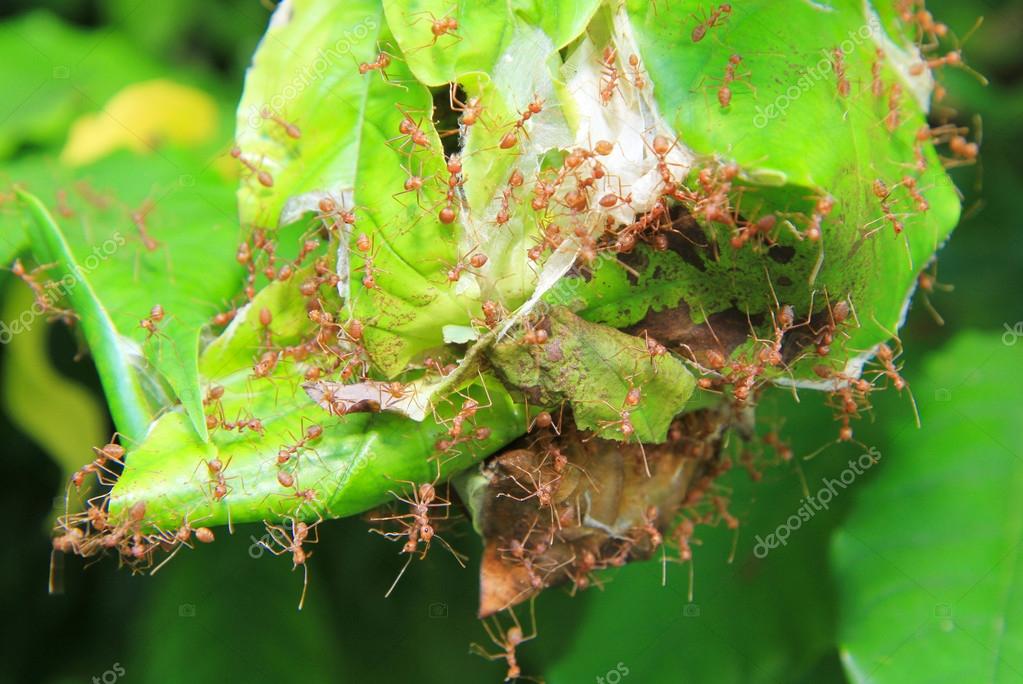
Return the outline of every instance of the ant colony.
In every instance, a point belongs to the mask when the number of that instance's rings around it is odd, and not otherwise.
[[[928,297],[947,288],[907,257],[944,206],[933,174],[978,161],[979,133],[955,122],[923,124],[910,77],[935,73],[940,101],[942,71],[969,69],[948,27],[935,22],[919,0],[897,1],[898,22],[918,42],[912,62],[886,44],[866,50],[828,43],[811,56],[828,64],[828,74],[794,110],[822,99],[843,116],[870,116],[869,136],[904,154],[828,186],[781,184],[748,159],[696,151],[699,136],[675,130],[673,102],[718,136],[775,92],[774,51],[735,39],[749,28],[749,13],[738,3],[697,3],[693,12],[650,2],[648,22],[671,34],[671,45],[652,44],[621,7],[606,30],[587,30],[549,60],[563,55],[557,90],[535,44],[509,38],[506,61],[484,79],[456,78],[476,43],[467,7],[454,6],[444,14],[387,9],[387,40],[364,41],[330,78],[369,94],[373,118],[356,141],[319,129],[311,97],[324,97],[317,82],[285,103],[258,88],[259,60],[245,92],[254,116],[224,155],[241,178],[244,230],[234,255],[239,294],[203,311],[199,389],[155,420],[193,419],[204,440],[172,494],[131,489],[133,454],[155,459],[174,445],[116,435],[72,475],[53,551],[91,557],[111,553],[136,572],[154,572],[182,548],[215,541],[215,525],[259,521],[266,529],[252,552],[285,557],[303,576],[299,607],[306,601],[314,548],[329,519],[365,511],[377,537],[396,543],[395,575],[380,591],[389,597],[435,546],[464,566],[458,543],[472,522],[482,537],[480,613],[489,644],[472,644],[473,653],[503,663],[509,680],[523,677],[516,650],[538,635],[533,601],[546,588],[561,586],[571,593],[601,585],[601,571],[641,559],[685,567],[693,590],[693,549],[705,534],[740,535],[730,479],[743,472],[756,482],[770,465],[800,473],[793,449],[774,427],[757,437],[755,410],[767,387],[821,391],[836,423],[827,445],[852,443],[877,391],[890,387],[913,403],[892,318],[871,308],[878,284],[848,277],[834,253],[869,271],[872,253],[898,251],[893,263]],[[183,297],[168,297],[133,311],[131,337],[149,360],[173,358],[190,320]],[[47,265],[30,268],[16,260],[11,269],[46,315],[72,323],[77,316],[46,284]],[[169,249],[171,238],[159,201],[148,201],[128,214],[144,253]],[[706,55],[705,67],[674,94],[658,90],[657,76],[677,49]],[[358,183],[319,177],[326,135],[360,174]],[[666,401],[666,386],[687,386],[678,406]],[[582,371],[574,356],[601,351]],[[426,72],[440,84],[429,89],[415,79]]]

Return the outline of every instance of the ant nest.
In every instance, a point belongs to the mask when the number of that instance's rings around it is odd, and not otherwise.
[[[570,583],[572,593],[600,583],[595,571],[649,558],[663,546],[671,546],[671,560],[684,563],[691,558],[689,543],[697,525],[738,526],[738,520],[728,512],[728,494],[714,481],[731,468],[731,460],[721,456],[722,434],[733,419],[728,411],[706,409],[687,413],[673,422],[667,443],[656,445],[627,444],[583,435],[566,416],[559,435],[551,427],[536,430],[482,466],[483,493],[476,496],[475,523],[484,536],[479,615],[484,618],[531,599],[547,587]]]

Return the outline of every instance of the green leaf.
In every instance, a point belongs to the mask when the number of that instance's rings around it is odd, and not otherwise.
[[[384,0],[384,8],[390,29],[409,63],[409,67],[418,80],[428,86],[438,86],[461,81],[469,74],[490,74],[510,44],[523,35],[539,29],[545,34],[555,51],[565,46],[582,33],[600,4],[595,0],[568,3],[546,4],[533,0],[465,2],[452,3],[441,0],[418,0],[411,2]],[[434,31],[435,21],[455,20],[457,26],[437,36]],[[543,48],[542,41],[533,36],[532,40],[536,51]],[[538,54],[533,57],[541,62],[546,61],[547,54]]]
[[[684,408],[695,387],[695,380],[683,363],[668,353],[651,357],[643,340],[579,318],[565,309],[554,309],[544,321],[549,324],[548,341],[542,345],[527,345],[521,339],[500,343],[487,355],[498,371],[510,384],[536,394],[541,405],[552,406],[566,400],[571,403],[576,424],[583,429],[594,430],[606,438],[631,439],[633,435],[623,431],[622,412],[627,410],[635,439],[648,443],[664,443],[670,423]],[[629,392],[638,390],[642,393],[634,404],[628,403]]]
[[[433,108],[429,91],[412,81],[405,65],[397,58],[387,71],[390,82],[374,71],[360,75],[357,63],[375,60],[378,46],[390,40],[379,3],[368,1],[337,4],[308,1],[289,4],[271,25],[253,59],[238,112],[237,142],[243,153],[273,174],[273,188],[264,188],[253,174],[244,179],[239,194],[242,221],[274,225],[293,222],[305,212],[317,211],[317,203],[326,196],[355,210],[358,221],[346,233],[353,242],[364,233],[373,245],[367,254],[352,248],[353,258],[340,263],[353,314],[367,325],[365,342],[376,366],[389,378],[401,371],[416,353],[443,346],[443,324],[465,325],[470,321],[471,299],[453,295],[444,274],[457,257],[451,228],[439,222],[436,211],[424,214],[414,193],[394,197],[412,172],[429,180],[425,203],[432,206],[447,190],[431,180],[445,169],[440,141],[429,115]],[[422,127],[430,146],[409,160],[399,130],[405,111]],[[267,109],[301,126],[300,139],[287,138],[277,124],[260,116]],[[363,281],[372,274],[377,284],[367,287]]]
[[[675,251],[658,252],[645,245],[639,245],[627,264],[615,258],[603,258],[585,275],[572,275],[561,280],[544,296],[544,301],[552,305],[569,306],[579,316],[588,321],[624,329],[642,320],[651,310],[656,311],[677,307],[680,301],[708,287],[704,271],[688,263]]]
[[[855,510],[833,541],[832,558],[841,597],[840,643],[846,672],[853,682],[959,681],[1016,682],[1023,674],[1023,604],[1016,598],[1023,586],[1020,550],[1023,543],[1023,457],[1019,444],[1023,410],[1018,397],[1023,377],[1019,346],[1003,343],[996,332],[966,333],[929,359],[913,387],[923,422],[923,430],[901,429],[893,434],[879,476],[858,490]]]
[[[157,156],[143,156],[120,152],[77,171],[55,168],[55,177],[39,187],[55,186],[64,193],[60,231],[69,253],[85,267],[89,288],[104,313],[108,350],[89,345],[94,355],[120,356],[123,364],[138,369],[151,412],[178,400],[187,408],[195,430],[205,437],[205,425],[198,383],[197,357],[200,334],[215,312],[226,310],[243,283],[243,272],[234,258],[237,242],[231,183],[209,166],[203,152],[166,148]],[[157,334],[151,335],[139,324],[158,303],[166,312]],[[38,240],[38,233],[31,246],[41,264],[57,260],[57,253]],[[146,233],[158,243],[147,247],[131,214],[143,210]],[[72,302],[86,331],[96,323]],[[123,426],[114,414],[118,429],[126,434],[141,434]],[[147,164],[147,174],[138,174],[138,164]]]
[[[403,480],[422,482],[459,471],[519,436],[525,429],[525,415],[503,387],[493,380],[476,382],[460,391],[480,402],[475,424],[490,428],[490,436],[460,444],[447,453],[437,452],[436,441],[448,437],[448,422],[460,406],[450,400],[436,407],[436,413],[420,423],[392,413],[351,413],[340,417],[328,416],[295,381],[305,368],[291,359],[282,359],[271,378],[252,377],[253,350],[259,348],[263,333],[258,313],[267,308],[273,316],[272,333],[275,345],[295,344],[316,332],[305,315],[304,300],[289,283],[275,282],[259,293],[251,305],[241,311],[221,337],[206,349],[200,360],[205,386],[216,384],[224,388],[223,400],[208,407],[210,413],[230,422],[259,418],[263,432],[214,429],[209,443],[200,442],[180,411],[167,412],[154,422],[144,440],[128,451],[126,468],[111,493],[110,508],[115,515],[139,501],[145,502],[147,523],[167,528],[180,525],[184,516],[207,525],[301,517],[310,520],[356,514],[384,502]],[[322,426],[323,434],[282,467],[276,460],[280,449],[296,442],[313,423]],[[220,458],[229,493],[220,501],[212,496],[214,483],[204,463]],[[295,488],[284,488],[277,476],[281,470],[291,475]],[[297,490],[312,489],[314,497],[305,503],[295,498]]]
[[[43,261],[56,263],[55,273],[62,283],[67,282],[66,296],[81,320],[82,331],[92,353],[118,430],[132,440],[142,436],[152,415],[152,407],[144,394],[138,373],[132,366],[131,356],[124,352],[121,340],[108,311],[100,300],[89,279],[75,258],[67,241],[54,219],[37,198],[18,189],[18,197],[27,204],[36,224],[31,228],[33,249],[43,257]]]
[[[814,200],[828,194],[835,199],[835,207],[824,219],[820,243],[797,239],[789,230],[779,232],[780,251],[734,250],[723,240],[717,265],[704,276],[705,287],[685,297],[692,308],[713,313],[734,302],[740,311],[763,312],[774,306],[764,269],[780,300],[805,312],[812,292],[826,288],[833,298],[848,296],[862,317],[839,353],[848,358],[890,337],[897,328],[917,275],[955,226],[959,215],[959,200],[930,143],[918,145],[914,136],[926,123],[925,105],[930,96],[930,72],[911,77],[910,66],[921,59],[905,36],[888,34],[873,17],[872,4],[851,0],[826,5],[795,0],[734,3],[729,14],[696,43],[690,38],[702,15],[679,2],[663,8],[642,0],[627,3],[638,46],[661,114],[673,123],[682,144],[700,157],[720,156],[742,167],[741,208],[753,216],[773,210],[802,230],[810,223]],[[887,223],[872,184],[880,179],[891,189],[890,208],[905,226],[901,236]],[[717,103],[718,89],[732,54],[741,56],[728,108]],[[835,48],[841,48],[850,95],[840,96],[833,61]],[[900,180],[912,177],[931,207],[920,212]],[[900,87],[898,126],[891,132],[886,124],[892,87]],[[878,47],[886,52],[881,75],[882,97],[872,93],[874,64]],[[916,168],[918,148],[927,165],[923,173]],[[819,296],[812,307],[821,311],[825,304]]]

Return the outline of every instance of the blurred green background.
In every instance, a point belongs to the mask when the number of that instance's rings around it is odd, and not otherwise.
[[[606,587],[573,597],[554,589],[536,603],[540,637],[520,648],[523,670],[552,682],[662,682],[1023,681],[1023,415],[1023,344],[1016,344],[1023,318],[1023,241],[1018,201],[1023,182],[1023,3],[944,0],[928,7],[961,36],[983,15],[986,21],[965,46],[966,61],[992,81],[986,89],[962,71],[946,74],[953,120],[983,127],[982,162],[952,172],[964,196],[964,220],[939,256],[938,280],[955,288],[928,295],[946,325],[939,325],[918,294],[902,335],[907,371],[924,425],[917,430],[908,397],[889,390],[877,399],[872,422],[856,426],[861,444],[834,446],[805,459],[834,438],[837,428],[819,396],[775,393],[762,401],[760,422],[791,440],[796,460],[767,470],[757,484],[738,468],[728,475],[741,532],[703,528],[692,567],[669,564],[664,588],[660,563],[637,564],[606,577]],[[487,642],[476,619],[478,540],[464,527],[454,543],[474,558],[465,571],[441,552],[413,565],[389,600],[383,597],[402,561],[396,549],[355,519],[324,524],[311,564],[306,609],[296,611],[302,580],[287,558],[274,558],[253,544],[264,532],[253,525],[218,531],[218,543],[178,556],[155,576],[132,576],[111,560],[86,568],[79,558],[65,559],[63,594],[47,595],[52,507],[64,494],[65,473],[90,458],[87,445],[103,443],[111,429],[93,367],[72,332],[59,325],[38,327],[0,348],[3,410],[0,414],[7,510],[15,525],[2,546],[3,681],[285,681],[392,682],[501,681],[503,667],[468,654],[469,642]],[[76,119],[95,112],[126,86],[160,77],[188,85],[208,95],[218,111],[193,163],[213,167],[229,142],[244,69],[271,12],[256,0],[55,1],[4,3],[0,15],[0,253],[6,267],[19,252],[20,211],[6,193],[19,180],[58,208],[56,176]],[[776,531],[827,478],[838,478],[869,445],[882,458],[764,558],[757,558],[755,538]],[[167,156],[121,151],[140,188],[178,162]],[[32,302],[27,288],[0,271],[2,320],[9,321]]]

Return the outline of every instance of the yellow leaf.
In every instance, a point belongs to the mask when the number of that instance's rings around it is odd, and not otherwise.
[[[115,95],[100,112],[82,115],[72,125],[67,142],[61,154],[61,162],[70,166],[81,166],[95,161],[119,149],[130,149],[140,152],[149,152],[162,143],[169,142],[186,145],[196,145],[211,139],[216,132],[217,112],[215,101],[203,91],[165,79],[156,79],[127,86]]]

